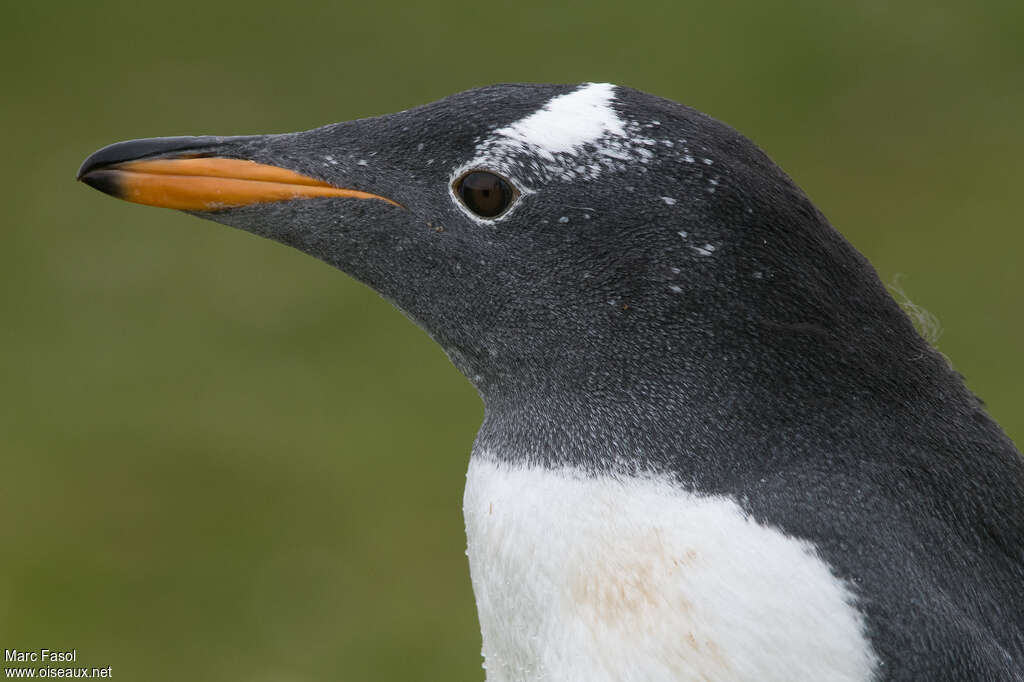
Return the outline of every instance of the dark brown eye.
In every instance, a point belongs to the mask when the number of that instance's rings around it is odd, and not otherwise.
[[[485,171],[473,171],[461,177],[455,184],[454,188],[456,193],[466,206],[476,215],[486,218],[491,218],[499,215],[507,209],[516,197],[516,192],[505,179],[493,173]]]

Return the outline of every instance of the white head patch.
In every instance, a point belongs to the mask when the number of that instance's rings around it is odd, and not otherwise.
[[[614,107],[616,86],[605,83],[588,83],[567,94],[556,96],[535,112],[517,121],[493,131],[490,136],[478,142],[473,158],[453,171],[453,180],[469,170],[486,168],[507,176],[523,194],[531,194],[532,188],[553,180],[571,181],[593,179],[606,170],[624,169],[628,164],[647,163],[653,156],[654,140],[642,134],[643,124],[623,118]]]
[[[606,83],[594,83],[585,85],[570,93],[552,98],[542,109],[510,125],[495,131],[495,135],[505,138],[508,145],[522,145],[527,147],[535,154],[553,162],[556,154],[575,154],[585,144],[596,144],[606,136],[622,137],[626,136],[625,125],[611,105],[614,99],[614,86]],[[494,146],[500,145],[502,140],[496,140]]]

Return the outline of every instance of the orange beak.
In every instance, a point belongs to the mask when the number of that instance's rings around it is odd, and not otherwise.
[[[190,211],[213,211],[253,204],[311,198],[338,197],[380,200],[396,206],[401,206],[391,199],[359,190],[335,187],[325,182],[282,168],[246,160],[214,157],[135,160],[84,168],[80,180],[101,191],[124,200],[146,205]]]

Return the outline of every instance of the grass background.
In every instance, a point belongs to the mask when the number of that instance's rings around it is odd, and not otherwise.
[[[0,244],[0,648],[77,647],[80,665],[110,665],[120,680],[480,680],[479,637],[465,559],[460,504],[468,451],[483,411],[475,393],[425,335],[368,290],[311,258],[267,241],[179,214],[116,202],[72,181],[85,155],[112,141],[142,136],[282,132],[403,109],[470,87],[502,81],[613,81],[686,102],[742,130],[770,153],[876,267],[943,322],[941,347],[1017,443],[1024,441],[1024,387],[1020,199],[1024,185],[1024,4],[1016,0],[975,2],[724,2],[458,3],[106,2],[5,3],[0,31],[3,220]]]

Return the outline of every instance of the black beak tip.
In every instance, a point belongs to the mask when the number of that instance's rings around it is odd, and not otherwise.
[[[103,191],[107,191],[85,177],[104,167],[135,160],[166,155],[174,153],[202,155],[204,149],[223,143],[228,138],[213,136],[205,136],[191,137],[183,136],[179,137],[145,138],[115,143],[104,147],[87,157],[78,170],[75,178]]]
[[[94,170],[86,170],[84,173],[80,171],[78,180],[106,194],[120,198],[122,193],[119,178],[119,173],[113,170],[105,170],[101,168]]]

